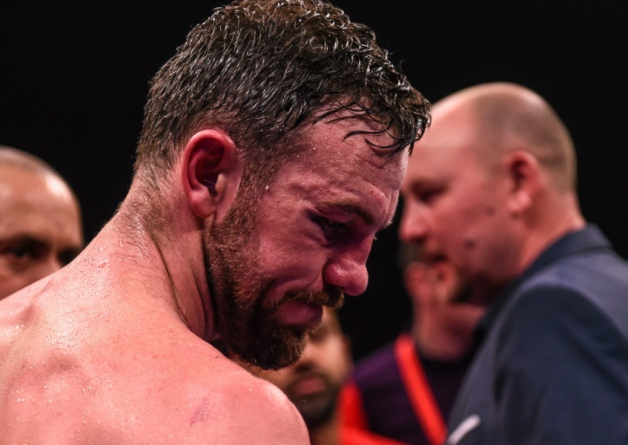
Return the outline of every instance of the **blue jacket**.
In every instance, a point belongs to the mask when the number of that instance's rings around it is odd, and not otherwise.
[[[448,445],[541,445],[605,445],[628,444],[628,264],[613,252],[609,242],[595,226],[590,225],[583,229],[567,234],[544,251],[527,270],[504,290],[492,304],[478,328],[482,343],[458,395],[449,423]]]

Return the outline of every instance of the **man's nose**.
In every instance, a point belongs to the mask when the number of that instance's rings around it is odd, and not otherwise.
[[[336,252],[333,255],[328,261],[324,270],[324,279],[327,284],[335,286],[341,289],[345,294],[354,296],[362,294],[366,289],[368,282],[368,273],[366,267],[366,261],[370,252],[372,241],[365,242],[354,248],[347,248],[342,251]]]
[[[419,204],[410,202],[405,203],[399,227],[399,236],[402,242],[410,244],[411,243],[419,243],[424,240],[428,232],[428,226],[425,213]]]

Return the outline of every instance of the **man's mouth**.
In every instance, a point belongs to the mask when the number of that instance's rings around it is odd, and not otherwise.
[[[290,384],[289,391],[293,397],[310,397],[323,392],[328,388],[324,378],[316,374],[309,374],[299,378]]]
[[[426,252],[424,257],[427,264],[432,265],[443,263],[447,261],[447,257],[441,252]]]
[[[274,316],[283,325],[289,326],[299,330],[305,331],[321,321],[322,317],[322,305],[305,303],[300,301],[286,301],[279,305]]]

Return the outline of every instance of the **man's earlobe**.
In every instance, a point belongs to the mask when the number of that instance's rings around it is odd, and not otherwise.
[[[182,158],[183,163],[181,171],[183,188],[186,196],[195,214],[200,218],[206,218],[216,213],[218,207],[224,199],[235,195],[240,172],[239,160],[236,146],[229,136],[221,130],[212,129],[202,131],[191,137],[186,146]]]

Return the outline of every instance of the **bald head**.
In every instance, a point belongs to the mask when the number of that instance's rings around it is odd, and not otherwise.
[[[68,185],[58,173],[42,160],[32,155],[10,147],[0,146],[0,299],[5,297],[59,269],[75,257],[83,246],[83,239],[81,219],[78,201]]]
[[[433,108],[431,127],[416,145],[409,162],[402,189],[404,211],[400,225],[400,236],[404,242],[419,244],[430,260],[448,259],[473,287],[472,292],[478,299],[487,298],[518,274],[550,243],[566,232],[582,227],[585,223],[580,211],[575,190],[575,156],[572,141],[564,125],[549,104],[533,91],[513,83],[488,83],[464,89],[437,102]]]
[[[520,85],[504,82],[496,82],[477,85],[459,91],[437,102],[433,109],[433,126],[443,125],[444,117],[466,120],[475,130],[474,138],[482,142],[474,146],[484,165],[494,165],[506,153],[520,150],[532,154],[547,173],[552,184],[560,191],[574,191],[576,182],[576,159],[572,140],[564,124],[549,104],[535,92]]]

